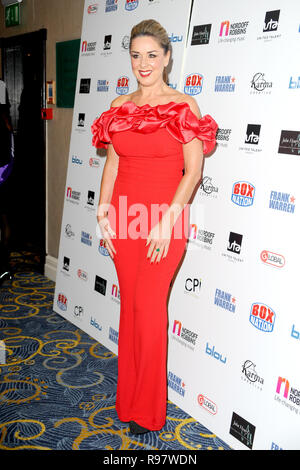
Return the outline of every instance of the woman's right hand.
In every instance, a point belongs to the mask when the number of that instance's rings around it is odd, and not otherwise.
[[[104,216],[105,217],[98,216],[97,218],[98,222],[104,241],[105,248],[107,249],[111,257],[113,258],[113,252],[116,253],[116,251],[111,239],[116,237],[116,233],[112,230],[108,217]]]

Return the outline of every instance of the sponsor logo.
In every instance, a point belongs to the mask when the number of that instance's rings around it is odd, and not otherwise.
[[[88,42],[85,40],[83,41],[82,42],[81,51],[81,55],[84,56],[90,56],[95,55],[96,46],[97,42],[96,41],[92,42]]]
[[[99,330],[100,331],[102,331],[102,326],[99,325],[97,321],[93,318],[91,316],[90,321],[90,325]]]
[[[253,205],[255,192],[255,188],[251,183],[244,181],[237,181],[239,182],[235,182],[233,186],[231,200],[233,203],[242,207],[248,207]]]
[[[59,308],[63,311],[66,311],[67,309],[67,298],[63,293],[59,293],[57,299],[57,304]]]
[[[97,292],[101,293],[102,295],[106,295],[106,292],[107,280],[97,275],[95,275],[95,279],[94,290]]]
[[[262,386],[264,383],[264,379],[257,374],[256,369],[256,365],[250,360],[246,360],[242,366],[242,380],[246,382],[255,388],[262,390]]]
[[[92,4],[87,7],[87,12],[88,14],[92,14],[97,13],[98,9],[98,4]]]
[[[82,230],[81,233],[81,242],[86,245],[88,246],[92,246],[92,235],[91,235],[87,232]]]
[[[284,212],[290,213],[294,213],[295,209],[295,197],[290,195],[290,193],[284,193],[273,191],[271,191],[269,203],[269,208],[272,209]]]
[[[233,77],[229,75],[225,76],[216,76],[215,83],[215,87],[214,91],[217,92],[234,92],[235,90],[235,77]]]
[[[174,320],[172,332],[173,334],[172,338],[176,340],[177,340],[183,345],[188,347],[193,350],[197,340],[198,336],[198,334],[184,327],[183,327],[181,322],[177,320]]]
[[[77,306],[74,306],[73,316],[78,320],[82,320],[84,312],[84,311],[83,307],[79,305],[75,305]]]
[[[118,345],[118,337],[119,333],[116,329],[115,331],[112,327],[109,327],[109,339],[114,342],[114,343]]]
[[[273,442],[271,444],[271,450],[283,450],[283,448],[282,448],[278,445]]]
[[[299,76],[295,79],[292,77],[290,77],[289,85],[289,89],[300,89],[300,76]]]
[[[72,187],[67,187],[66,198],[67,196],[67,201],[77,204],[79,204],[81,192],[77,191],[72,189]]]
[[[129,90],[129,78],[126,76],[120,76],[117,81],[116,92],[117,94],[122,95],[127,94]]]
[[[121,43],[122,49],[122,50],[127,51],[128,51],[129,48],[130,38],[128,35],[125,35],[122,39]]]
[[[189,238],[189,242],[190,242],[207,249],[210,250],[215,236],[215,233],[202,229],[198,229],[197,225],[195,224],[191,224],[190,227]]]
[[[117,284],[112,284],[111,295],[111,300],[115,301],[116,303],[120,303],[120,290]]]
[[[299,332],[295,329],[295,325],[293,323],[292,328],[291,337],[292,335],[292,337],[298,340],[300,340],[300,332]]]
[[[182,36],[174,35],[172,32],[171,35],[169,37],[169,41],[173,43],[180,42],[184,41],[183,40],[183,36],[181,35]]]
[[[105,5],[105,12],[107,12],[116,11],[118,6],[118,0],[106,0]]]
[[[233,413],[229,433],[246,446],[250,449],[252,449],[255,432],[256,427],[243,418],[238,415],[234,412]]]
[[[185,79],[184,92],[185,94],[192,95],[192,96],[201,93],[203,85],[203,75],[202,75],[198,73],[194,73],[187,75]]]
[[[253,303],[251,307],[249,320],[252,325],[256,328],[263,332],[273,332],[276,316],[274,310],[268,306],[262,303]]]
[[[227,147],[228,145],[228,144],[232,130],[233,129],[227,128],[218,128],[216,135],[216,139],[219,146],[220,145],[223,147]]]
[[[279,22],[280,10],[272,10],[274,11],[270,11],[266,12],[263,30],[263,32],[270,32],[277,31]]]
[[[89,160],[89,166],[95,168],[99,168],[100,166],[100,159],[95,157],[90,157]]]
[[[168,373],[168,386],[172,389],[177,393],[183,397],[184,397],[185,393],[185,384],[180,377],[179,377],[170,371]]]
[[[300,155],[300,131],[294,131],[282,130],[281,133],[279,145],[278,153],[283,154]]]
[[[218,42],[221,43],[229,43],[246,40],[244,39],[246,34],[249,21],[247,21],[231,23],[227,20],[222,22],[221,22]]]
[[[85,113],[79,113],[78,116],[78,121],[77,126],[80,127],[84,127],[85,119]]]
[[[69,258],[65,256],[64,255],[63,262],[63,270],[69,272],[70,264],[70,258]]]
[[[79,279],[86,281],[88,280],[88,273],[85,271],[81,269],[78,269],[77,271],[77,275]]]
[[[70,239],[74,239],[75,235],[75,233],[74,233],[70,224],[66,224],[64,232],[65,236]]]
[[[197,45],[208,44],[209,42],[211,30],[211,24],[207,24],[205,25],[198,25],[194,26],[192,35],[191,44],[192,45]]]
[[[139,3],[139,1],[137,0],[126,0],[125,3],[125,8],[127,11],[131,11],[137,8]]]
[[[97,92],[108,92],[109,90],[109,81],[107,80],[97,80]]]
[[[108,256],[109,254],[108,250],[105,247],[104,243],[104,239],[100,239],[98,247],[99,254],[100,253],[105,256]]]
[[[229,236],[228,247],[227,245],[227,250],[236,254],[240,254],[241,250],[243,235],[234,232],[230,232]]]
[[[230,311],[234,313],[235,313],[236,305],[236,299],[231,294],[217,288],[215,294],[214,304],[222,308]]]
[[[81,165],[83,164],[83,160],[76,156],[77,155],[72,155],[71,163],[72,161],[72,163],[77,165]]]
[[[245,143],[248,144],[257,145],[259,142],[259,138],[261,127],[261,125],[255,124],[248,124],[246,134]]]
[[[276,267],[282,268],[285,264],[285,260],[284,256],[279,254],[275,253],[265,250],[264,249],[261,253],[260,257],[262,261],[266,264]]]
[[[295,412],[298,416],[299,413],[300,401],[300,390],[290,385],[290,381],[282,377],[278,377],[276,389],[275,400],[284,405],[291,411]]]
[[[198,278],[186,278],[185,283],[185,290],[184,292],[192,295],[197,298],[198,298],[201,290],[202,280]]]
[[[109,50],[111,49],[112,35],[105,35],[104,38],[103,50]]]
[[[214,186],[212,183],[212,177],[206,176],[204,176],[201,182],[200,187],[200,189],[203,191],[199,194],[202,195],[203,195],[203,193],[208,196],[213,195],[211,196],[215,197],[217,196],[213,194],[216,193],[218,193],[218,187]]]
[[[201,394],[199,394],[197,398],[198,404],[204,409],[210,413],[214,415],[217,413],[217,407],[215,403],[211,400],[205,396]]]
[[[227,358],[222,356],[223,355],[219,353],[215,350],[215,346],[210,347],[208,343],[206,343],[206,346],[205,353],[219,361],[225,364],[227,360]]]
[[[258,95],[266,94],[270,94],[273,83],[268,81],[264,78],[265,74],[260,72],[259,73],[255,73],[251,81],[251,94],[260,94]]]
[[[79,93],[87,94],[90,93],[91,78],[82,78],[80,81]]]

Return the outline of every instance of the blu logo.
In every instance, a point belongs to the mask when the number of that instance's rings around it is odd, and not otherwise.
[[[222,355],[216,351],[215,350],[215,346],[214,346],[211,348],[207,342],[206,345],[206,351],[205,349],[206,354],[210,355],[211,356],[225,364],[227,359],[226,356],[224,359]]]

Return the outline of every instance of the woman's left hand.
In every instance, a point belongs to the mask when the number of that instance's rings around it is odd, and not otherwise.
[[[150,263],[154,262],[154,261],[158,262],[167,255],[171,239],[172,231],[173,227],[168,218],[162,217],[158,224],[155,225],[151,230],[147,238],[146,247],[150,243],[149,249],[147,254],[147,258],[150,258],[152,254],[152,257]],[[156,250],[159,248],[159,251]]]

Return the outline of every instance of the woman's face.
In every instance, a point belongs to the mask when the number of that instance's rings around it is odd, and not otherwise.
[[[163,73],[164,67],[168,65],[170,53],[164,54],[164,50],[157,41],[156,39],[150,36],[139,36],[132,40],[130,53],[132,69],[134,74],[141,85],[149,86],[163,79]]]

